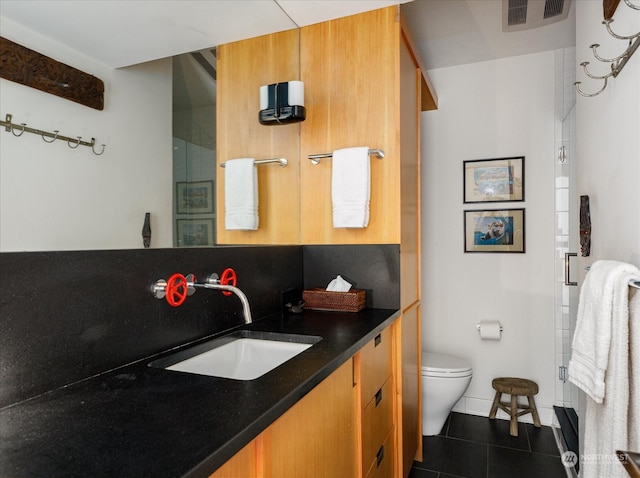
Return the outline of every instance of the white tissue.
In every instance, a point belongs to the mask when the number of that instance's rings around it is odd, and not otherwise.
[[[339,274],[337,277],[330,282],[326,289],[327,291],[342,292],[348,292],[352,285],[341,277]]]

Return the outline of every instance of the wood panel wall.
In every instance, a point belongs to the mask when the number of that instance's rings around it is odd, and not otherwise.
[[[301,67],[307,101],[307,120],[301,125],[301,235],[303,244],[335,244],[400,243],[400,204],[399,195],[400,173],[398,108],[399,104],[398,75],[398,56],[399,34],[396,9],[392,7],[308,26],[301,29]],[[384,149],[386,156],[383,160],[371,158],[371,200],[369,226],[362,229],[334,229],[332,223],[331,184],[331,159],[325,160],[314,166],[306,157],[311,154],[326,153],[337,149],[356,146],[367,146],[374,149]]]
[[[258,120],[259,107],[259,87],[263,85],[300,79],[299,66],[299,33],[297,29],[282,32],[223,45],[218,48],[217,135],[216,165],[232,159],[250,157],[257,159],[286,158],[290,163],[284,168],[275,164],[258,165],[259,209],[259,229],[255,231],[225,231],[224,199],[225,193],[224,169],[218,169],[216,218],[219,244],[299,244],[300,195],[299,190],[299,124],[271,126],[261,125]]]

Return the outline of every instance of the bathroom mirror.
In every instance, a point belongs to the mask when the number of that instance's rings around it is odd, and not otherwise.
[[[88,148],[74,146],[73,142],[55,141],[51,145],[38,134],[21,134],[19,129],[0,132],[0,252],[137,249],[143,247],[142,229],[149,212],[151,231],[150,248],[165,248],[180,244],[187,246],[210,245],[216,235],[213,226],[204,231],[203,225],[214,224],[215,196],[221,169],[217,166],[201,181],[181,170],[174,181],[173,146],[173,137],[172,100],[173,56],[181,53],[273,33],[297,29],[294,17],[302,26],[381,7],[394,1],[345,0],[329,10],[320,2],[272,1],[260,0],[246,1],[188,2],[194,8],[201,4],[215,10],[206,15],[206,23],[216,22],[216,35],[170,22],[178,31],[167,26],[163,9],[155,9],[156,16],[143,13],[144,27],[131,16],[124,20],[112,2],[86,2],[86,8],[66,14],[71,2],[8,2],[0,13],[3,36],[61,62],[87,72],[103,80],[105,85],[105,108],[100,112],[1,78],[0,115],[12,115],[14,123],[71,138],[95,139],[97,145],[105,144],[104,154],[98,156]],[[253,134],[236,150],[231,150],[218,162],[239,157],[288,157],[291,161],[286,173],[271,181],[272,169],[265,168],[260,181],[268,185],[262,192],[278,190],[281,181],[292,187],[299,168],[299,149],[290,153],[278,147],[248,151],[245,146],[257,143]],[[106,19],[122,23],[122,35],[117,35],[137,56],[138,62],[128,62],[128,48],[115,46],[113,36],[99,34],[100,27],[112,25]],[[261,126],[257,121],[259,86],[273,82],[262,79],[255,91],[256,123],[276,138],[282,130]],[[98,3],[103,14],[101,23],[80,20],[84,17],[95,18]],[[257,52],[243,62],[261,62],[263,55]],[[156,1],[156,5],[165,8],[185,3]],[[248,243],[242,239],[223,238],[225,244]],[[270,238],[260,236],[259,244],[273,244]],[[274,143],[292,145],[288,138]],[[211,147],[178,138],[202,148]],[[274,81],[290,81],[292,74]],[[229,144],[235,141],[236,136],[229,134]],[[125,32],[132,33],[135,40],[129,40]]]

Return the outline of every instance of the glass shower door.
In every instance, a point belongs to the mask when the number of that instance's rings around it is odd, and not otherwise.
[[[576,170],[576,160],[573,153],[575,149],[575,108],[573,108],[562,123],[562,140],[559,145],[556,167],[556,199],[555,203],[556,215],[556,286],[555,300],[556,320],[556,361],[558,368],[558,386],[556,390],[556,405],[578,409],[578,389],[568,381],[567,368],[571,353],[571,344],[575,328],[579,295],[578,286],[578,270],[579,228],[578,224],[579,202],[575,186]]]

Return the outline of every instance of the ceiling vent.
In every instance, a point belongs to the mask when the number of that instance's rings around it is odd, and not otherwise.
[[[503,0],[503,19],[502,23],[504,32],[517,31],[540,27],[566,19],[568,15],[571,0]]]

